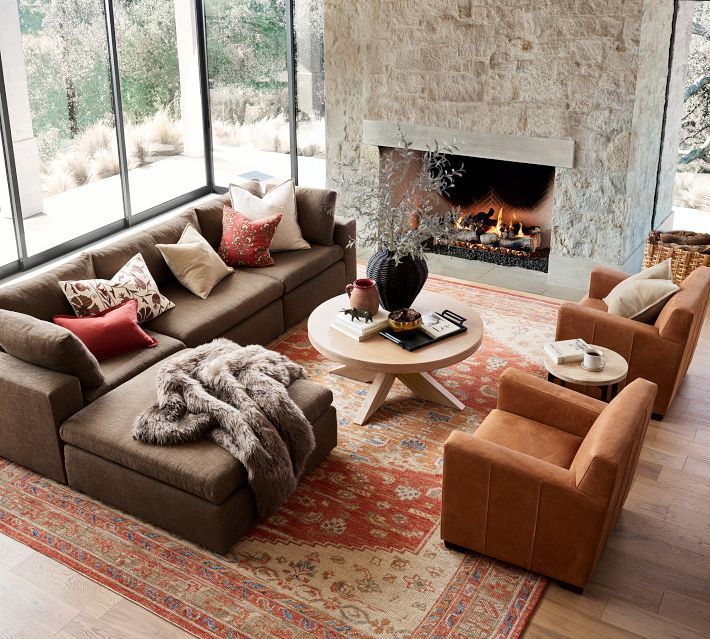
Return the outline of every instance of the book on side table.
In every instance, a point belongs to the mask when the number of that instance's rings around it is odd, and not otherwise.
[[[553,363],[558,365],[567,363],[580,362],[584,359],[584,355],[589,345],[581,338],[576,339],[564,340],[545,344],[544,349],[545,355],[551,359]]]
[[[372,317],[372,322],[367,322],[363,319],[356,318],[352,320],[350,316],[339,312],[331,324],[332,328],[358,341],[363,341],[378,334],[388,326],[388,312],[380,308],[377,313]]]

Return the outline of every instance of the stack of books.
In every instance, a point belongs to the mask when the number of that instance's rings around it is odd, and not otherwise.
[[[544,349],[544,353],[556,365],[575,362],[580,362],[584,359],[584,355],[588,347],[587,343],[582,338],[566,340],[545,344]]]
[[[388,327],[388,312],[380,308],[375,316],[373,316],[371,322],[367,322],[363,319],[351,319],[351,317],[342,313],[338,313],[331,325],[332,328],[358,341],[363,341],[373,336],[378,334],[383,330]]]

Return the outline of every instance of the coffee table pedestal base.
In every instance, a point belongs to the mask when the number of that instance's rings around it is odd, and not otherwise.
[[[330,372],[363,382],[371,382],[371,385],[358,413],[353,421],[357,424],[365,424],[382,405],[385,401],[395,379],[399,379],[403,383],[419,398],[459,410],[463,410],[464,405],[429,373],[414,373],[402,374],[376,373],[347,366],[343,366]]]

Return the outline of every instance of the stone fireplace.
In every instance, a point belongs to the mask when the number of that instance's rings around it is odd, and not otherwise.
[[[443,195],[434,197],[434,212],[452,217],[456,230],[446,242],[432,243],[428,251],[507,266],[516,266],[547,273],[551,243],[555,172],[558,167],[572,167],[574,162],[574,143],[569,140],[538,139],[521,136],[480,135],[465,131],[429,128],[418,125],[365,121],[363,128],[363,139],[366,144],[378,146],[380,155],[396,159],[396,144],[401,143],[402,136],[423,154],[425,149],[452,143],[456,151],[447,155],[449,167],[461,172]],[[398,183],[402,189],[411,183],[412,177],[404,175]],[[383,163],[387,166],[397,165],[395,161]]]
[[[346,164],[356,165],[364,158],[375,159],[381,147],[392,146],[392,125],[403,124],[408,137],[421,144],[434,139],[458,145],[463,156],[554,167],[549,234],[549,283],[583,287],[592,267],[602,264],[633,272],[640,267],[645,238],[651,227],[654,208],[670,208],[669,189],[655,187],[672,179],[672,165],[658,171],[674,4],[667,0],[374,0],[354,3],[326,1],[325,30],[328,177],[334,185]],[[339,199],[347,215],[347,192]]]

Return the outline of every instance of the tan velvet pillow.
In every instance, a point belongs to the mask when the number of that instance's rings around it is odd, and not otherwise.
[[[680,288],[670,280],[646,278],[638,279],[628,278],[616,286],[604,300],[608,307],[608,312],[615,315],[647,323],[653,323],[667,302]]]
[[[202,299],[206,299],[216,284],[234,270],[226,265],[209,243],[191,224],[187,224],[181,236],[176,244],[157,244],[156,246],[163,256],[166,262],[178,281],[187,289]]]
[[[294,182],[290,179],[279,186],[274,188],[262,197],[255,196],[242,187],[234,185],[229,186],[233,209],[251,221],[255,221],[281,214],[281,219],[269,248],[270,252],[303,249],[310,249],[310,244],[304,240],[298,223]]]

